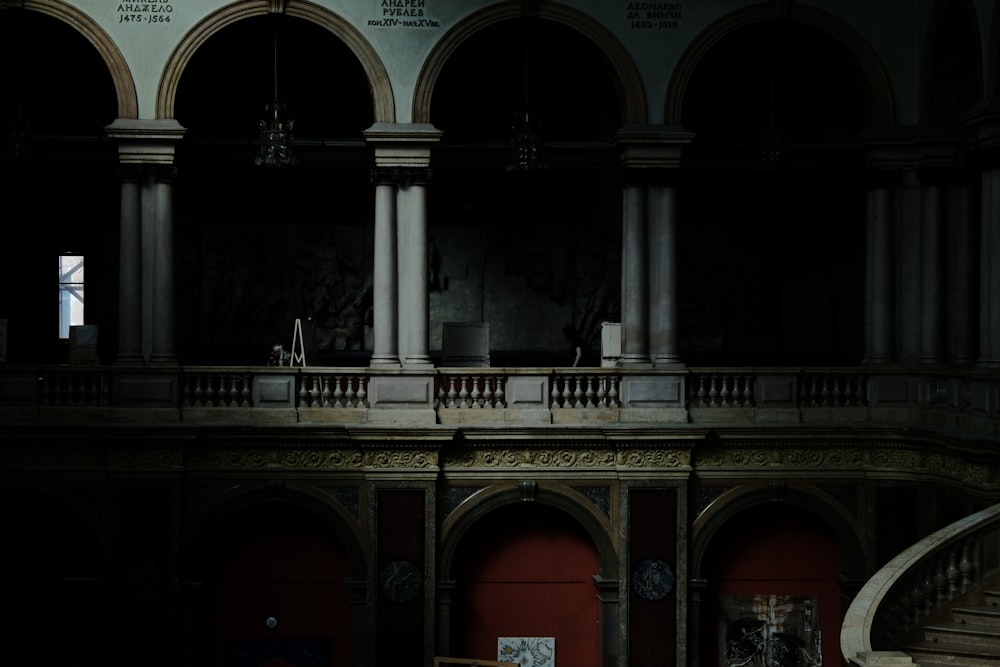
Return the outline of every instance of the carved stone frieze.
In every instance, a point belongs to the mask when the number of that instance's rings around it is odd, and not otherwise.
[[[646,468],[678,468],[690,465],[690,451],[686,449],[644,448],[640,449],[624,449],[619,452],[618,465],[641,469]]]
[[[362,453],[355,449],[336,450],[304,448],[278,448],[272,449],[256,446],[244,448],[211,449],[202,451],[189,451],[184,462],[189,468],[214,470],[237,469],[357,469],[363,465]]]
[[[526,467],[549,468],[612,468],[617,464],[614,449],[599,449],[555,448],[547,447],[535,449],[521,448],[494,447],[487,449],[467,449],[463,451],[451,453],[445,462],[448,467],[461,468],[519,468]]]
[[[402,449],[382,449],[366,451],[364,455],[364,467],[369,468],[388,468],[396,469],[400,468],[429,469],[438,466],[438,452],[434,450],[418,450]]]
[[[182,470],[184,463],[182,451],[178,448],[164,447],[124,447],[109,449],[107,453],[108,468],[118,470]]]

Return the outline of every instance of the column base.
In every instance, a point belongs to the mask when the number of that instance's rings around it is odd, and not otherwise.
[[[370,361],[370,367],[387,368],[399,368],[401,365],[400,359],[397,355],[385,354],[373,355]]]

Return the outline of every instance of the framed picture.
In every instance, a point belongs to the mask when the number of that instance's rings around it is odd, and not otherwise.
[[[498,661],[505,661],[517,664],[523,667],[554,667],[555,661],[555,637],[498,637]]]

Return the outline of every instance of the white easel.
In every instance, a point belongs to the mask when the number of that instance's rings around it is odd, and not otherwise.
[[[302,367],[306,366],[305,350],[302,330],[301,319],[296,319],[294,325],[292,346],[289,366],[301,365]]]
[[[303,367],[307,366],[307,354],[314,364],[319,357],[319,348],[316,329],[311,321],[307,320],[304,326],[301,319],[296,319],[293,331],[293,340],[290,353],[289,366],[294,366],[298,365]]]

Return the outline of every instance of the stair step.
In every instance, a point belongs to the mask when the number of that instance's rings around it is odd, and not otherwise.
[[[994,648],[1000,653],[1000,628],[989,625],[980,625],[964,623],[949,623],[945,624],[931,625],[924,626],[924,639],[931,642],[957,645]]]
[[[984,598],[985,597],[987,606],[994,607],[1000,607],[1000,591],[993,590],[983,591]]]
[[[979,606],[975,607],[961,607],[952,609],[953,619],[956,623],[961,623],[984,626],[993,626],[1000,627],[1000,606]]]
[[[924,640],[913,644],[903,650],[923,667],[930,665],[947,665],[953,667],[982,667],[990,665],[1000,665],[1000,649],[929,641]]]

